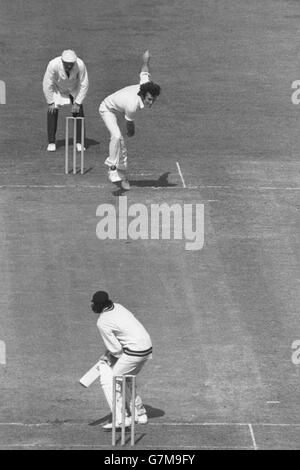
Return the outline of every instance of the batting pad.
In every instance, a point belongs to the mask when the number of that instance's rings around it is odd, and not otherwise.
[[[143,414],[146,414],[146,410],[144,406],[141,397],[137,394],[136,390],[135,397],[135,412],[136,416]],[[130,382],[126,380],[126,403],[128,407],[128,409],[132,410],[132,405],[133,407],[132,400],[132,385],[130,380]],[[137,391],[137,386],[136,389]]]
[[[112,387],[113,375],[111,367],[104,361],[100,361],[99,363],[100,375],[100,384],[108,404],[112,412]]]

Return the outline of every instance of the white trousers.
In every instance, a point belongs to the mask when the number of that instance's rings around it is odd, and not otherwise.
[[[102,363],[100,370],[100,383],[108,404],[112,412],[112,380],[113,376],[130,374],[133,375],[137,375],[141,370],[151,356],[143,357],[130,356],[123,353],[112,368],[106,363]],[[122,420],[122,382],[117,380],[116,383],[116,420],[119,424]],[[135,415],[141,415],[146,413],[141,397],[137,394],[137,390],[135,390]],[[133,405],[131,398],[132,384],[127,378],[126,381],[126,407],[131,410]]]
[[[109,166],[115,166],[121,170],[127,170],[127,151],[124,139],[121,132],[118,122],[117,115],[113,112],[109,110],[103,101],[100,106],[99,111],[101,117],[104,122],[106,127],[110,134],[109,153],[109,157],[105,160],[105,164]]]

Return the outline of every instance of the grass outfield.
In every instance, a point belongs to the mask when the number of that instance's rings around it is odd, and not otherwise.
[[[137,429],[137,449],[299,449],[300,435],[299,380],[300,366],[291,361],[293,341],[300,339],[299,316],[299,156],[298,107],[292,104],[292,81],[299,79],[297,36],[300,11],[296,1],[220,0],[153,1],[135,0],[12,1],[2,0],[0,8],[1,77],[7,85],[7,104],[0,107],[0,241],[0,339],[7,343],[7,364],[0,367],[1,388],[0,419],[0,449],[110,449],[110,435],[102,431],[101,425],[108,417],[108,408],[98,383],[85,390],[77,382],[104,351],[90,307],[91,293],[101,288],[136,314],[152,336],[155,356],[138,378],[138,385],[149,414],[149,425]],[[108,181],[103,162],[107,155],[108,134],[98,116],[99,103],[107,94],[137,81],[143,50],[150,48],[152,78],[162,86],[162,95],[150,111],[142,113],[136,124],[136,136],[128,142],[131,190],[126,194],[129,204],[204,204],[204,249],[187,252],[184,240],[98,240],[96,208],[101,204],[117,205],[121,194]],[[86,173],[82,176],[64,175],[64,110],[60,112],[57,153],[46,153],[46,108],[42,92],[42,80],[47,62],[66,48],[74,48],[87,65],[91,86],[84,105],[87,127]]]

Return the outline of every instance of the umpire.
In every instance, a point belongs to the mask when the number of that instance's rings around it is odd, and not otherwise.
[[[63,50],[62,55],[51,60],[48,64],[43,80],[43,90],[46,101],[48,105],[47,120],[48,144],[47,151],[56,151],[55,137],[56,135],[58,116],[58,111],[59,107],[72,104],[72,113],[73,117],[84,117],[83,106],[82,104],[87,94],[89,83],[88,74],[84,62],[79,58],[73,50]],[[79,141],[81,134],[81,120],[77,120],[77,138]],[[77,141],[77,151],[81,151],[81,144]]]

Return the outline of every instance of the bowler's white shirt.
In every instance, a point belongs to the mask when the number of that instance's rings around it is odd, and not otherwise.
[[[117,303],[113,303],[114,308],[101,313],[97,322],[97,326],[106,347],[113,356],[120,357],[123,351],[123,348],[127,348],[133,351],[143,351],[152,347],[151,339],[148,333],[144,327],[135,317],[131,312],[121,305]]]
[[[109,110],[113,110],[125,114],[125,119],[129,121],[133,121],[135,117],[136,112],[145,107],[142,100],[138,93],[140,89],[140,85],[149,81],[150,81],[150,74],[147,72],[141,72],[140,77],[140,84],[128,86],[110,95],[104,99],[104,103]]]
[[[78,58],[70,73],[69,78],[67,75],[64,68],[61,57],[57,57],[49,62],[43,80],[43,90],[47,103],[50,104],[55,101],[54,96],[57,92],[65,96],[71,94],[79,105],[84,101],[88,90],[89,84],[88,76],[85,64],[80,58]]]

